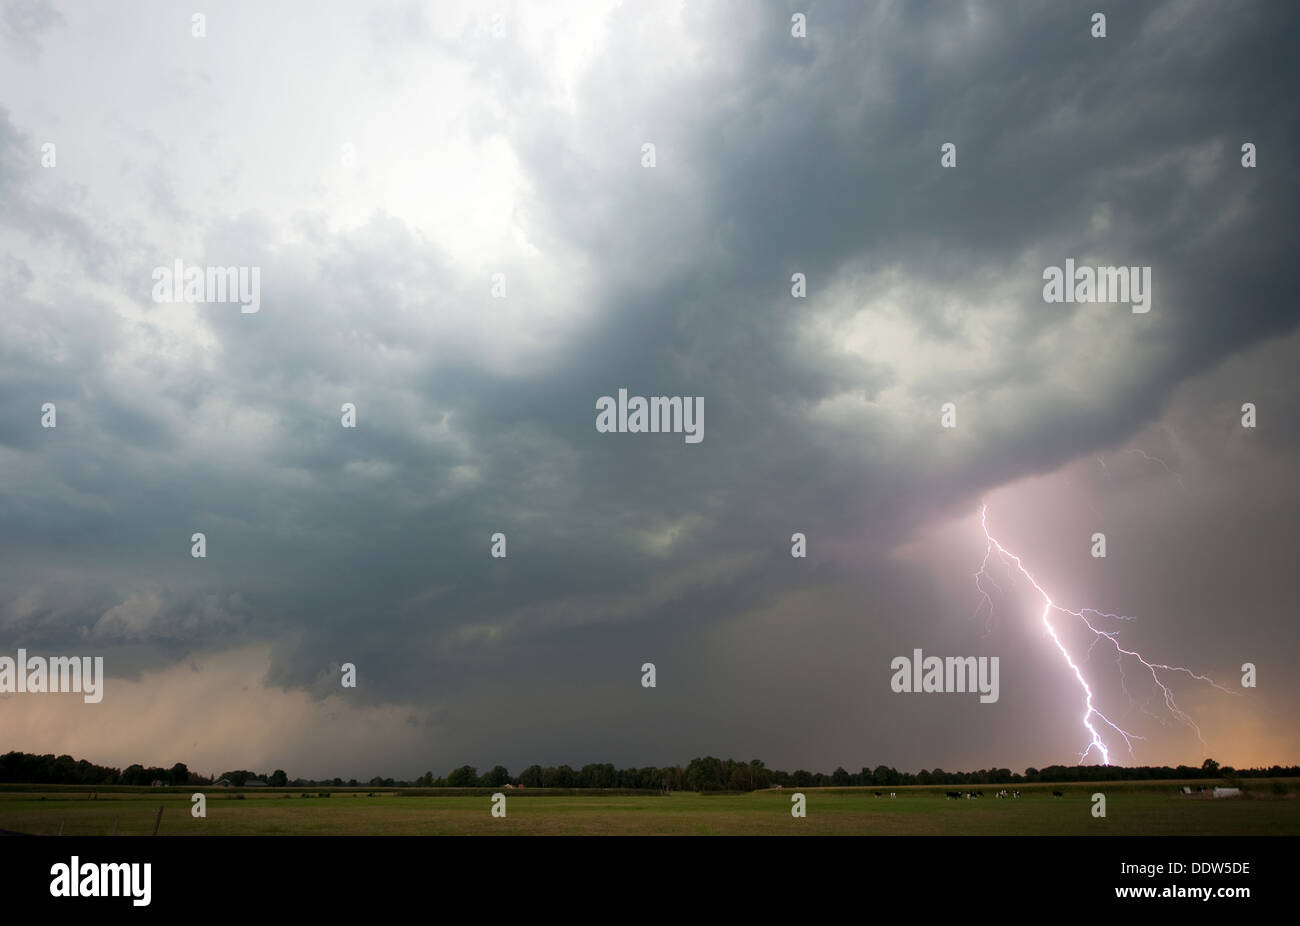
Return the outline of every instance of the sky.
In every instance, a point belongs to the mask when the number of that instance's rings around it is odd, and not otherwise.
[[[1099,639],[1062,611],[1050,619],[1109,726],[1092,716],[1115,764],[1300,763],[1296,545],[1300,504],[1294,235],[1300,204],[1292,42],[1300,15],[1289,3],[1142,2],[1109,8],[1105,37],[1093,37],[1092,6],[1073,2],[509,3],[207,3],[202,14],[164,2],[2,1],[0,31],[0,652],[104,657],[103,701],[67,694],[0,693],[0,748],[204,771],[284,768],[291,777],[411,777],[468,765],[670,765],[708,754],[818,771],[885,764],[907,771],[1092,763],[1084,690],[1046,628],[1032,582],[989,549],[980,520],[1061,607],[1102,611]],[[619,392],[703,398],[704,438],[598,431],[596,401]],[[1000,697],[892,691],[892,659],[924,654],[999,658]],[[1043,300],[1044,270],[1074,264],[1151,268],[1150,307]],[[259,268],[260,306],[154,301],[154,270],[183,265]],[[1119,645],[1160,666],[1177,708]]]

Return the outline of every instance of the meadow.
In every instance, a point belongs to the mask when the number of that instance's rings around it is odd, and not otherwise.
[[[897,798],[875,797],[871,788],[805,788],[808,816],[797,820],[790,813],[792,789],[743,793],[642,793],[507,791],[506,818],[492,817],[490,790],[368,789],[331,788],[289,789],[100,788],[75,790],[69,787],[7,785],[0,789],[0,831],[42,835],[151,835],[157,822],[159,835],[1299,835],[1300,829],[1300,780],[1247,780],[1243,797],[1218,799],[1178,793],[1182,782],[1022,785],[1020,799],[994,799],[998,786],[973,786],[987,795],[977,800],[947,800],[944,787],[893,788]],[[191,794],[206,794],[206,818],[191,816]],[[1105,793],[1107,817],[1093,818],[1091,794]]]

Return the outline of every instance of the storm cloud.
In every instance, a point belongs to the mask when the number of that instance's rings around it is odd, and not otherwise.
[[[1261,689],[1232,696],[1180,685],[1203,736],[1163,718],[1132,757],[1143,763],[1296,761],[1297,672],[1278,655],[1294,651],[1297,425],[1293,272],[1300,180],[1288,166],[1300,139],[1292,97],[1294,12],[1285,4],[1148,3],[1110,12],[1106,39],[1090,36],[1091,9],[1076,3],[551,4],[314,6],[307,15],[245,2],[211,8],[199,39],[187,13],[149,2],[89,10],[10,2],[0,39],[16,52],[0,59],[0,590],[0,645],[106,655],[106,705],[42,704],[3,699],[0,732],[14,748],[122,762],[210,761],[308,775],[413,775],[466,763],[668,764],[711,752],[784,767],[1019,767],[1072,761],[1079,753],[1078,697],[1036,628],[1031,602],[1010,591],[993,625],[976,615],[980,504],[1073,604],[1139,616],[1124,638],[1236,685],[1243,661],[1261,665]],[[889,660],[912,652],[1002,655],[1002,698],[996,706],[901,698],[889,690]],[[704,397],[707,438],[597,433],[595,400],[617,392]],[[150,272],[179,258],[192,265],[261,267],[261,308],[153,303]],[[1065,262],[1152,267],[1152,308],[1043,302],[1043,269]],[[132,714],[112,705],[114,681],[167,703],[157,737],[113,737]],[[216,693],[239,677],[257,691],[266,715]],[[1115,693],[1115,707],[1142,725],[1144,702]],[[339,689],[340,663],[358,666],[358,688]],[[1087,555],[1096,530],[1111,540],[1104,562]],[[791,533],[807,534],[808,558],[790,557]],[[1246,401],[1259,405],[1257,430],[1238,423]],[[644,661],[657,664],[658,688],[640,687]],[[192,533],[207,535],[207,558],[190,557]],[[790,35],[793,12],[807,13],[807,38]],[[508,557],[489,555],[493,533],[507,535]],[[39,426],[45,402],[57,405],[57,428]],[[1242,168],[1244,142],[1258,147],[1259,167]],[[342,404],[356,405],[357,428],[340,426]],[[807,298],[791,298],[794,273],[806,275]],[[946,142],[956,144],[957,167],[939,166]],[[939,426],[950,401],[958,427]]]

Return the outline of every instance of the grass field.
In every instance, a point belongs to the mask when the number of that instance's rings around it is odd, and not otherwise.
[[[146,835],[152,834],[158,807],[163,806],[159,835],[1087,835],[1300,835],[1300,782],[1287,780],[1285,794],[1277,794],[1271,781],[1246,782],[1246,796],[1226,799],[1180,795],[1177,782],[1023,786],[1020,800],[995,800],[996,786],[980,786],[987,796],[978,800],[946,800],[942,788],[895,788],[897,799],[873,797],[872,789],[802,789],[807,798],[807,818],[794,819],[790,812],[792,790],[717,794],[675,793],[671,795],[530,792],[507,795],[507,818],[492,818],[487,790],[467,795],[412,791],[332,789],[312,790],[305,799],[301,790],[251,789],[243,792],[208,788],[206,819],[190,815],[192,789],[100,789],[93,800],[87,790],[10,786],[0,792],[0,830],[43,835]],[[1090,796],[1097,791],[1107,795],[1107,818],[1092,817]],[[1064,790],[1064,797],[1053,798],[1052,790]]]

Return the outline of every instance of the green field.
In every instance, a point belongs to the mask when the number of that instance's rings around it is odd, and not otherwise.
[[[164,807],[158,835],[855,835],[1300,835],[1300,781],[1281,782],[1287,793],[1276,793],[1274,780],[1244,781],[1244,797],[1222,799],[1178,794],[1179,782],[1021,786],[1021,799],[994,799],[998,786],[969,786],[959,790],[982,789],[986,796],[978,800],[946,800],[943,788],[895,788],[897,799],[873,797],[873,789],[801,789],[807,799],[807,818],[794,819],[790,812],[792,790],[745,793],[701,794],[681,792],[672,795],[527,791],[507,794],[507,818],[492,818],[489,791],[455,794],[419,790],[313,789],[307,798],[294,789],[207,789],[207,818],[192,817],[190,796],[196,789],[101,788],[95,792],[48,786],[6,786],[0,793],[0,830],[43,835],[150,835],[160,806]],[[1106,794],[1107,818],[1092,817],[1090,794]]]

